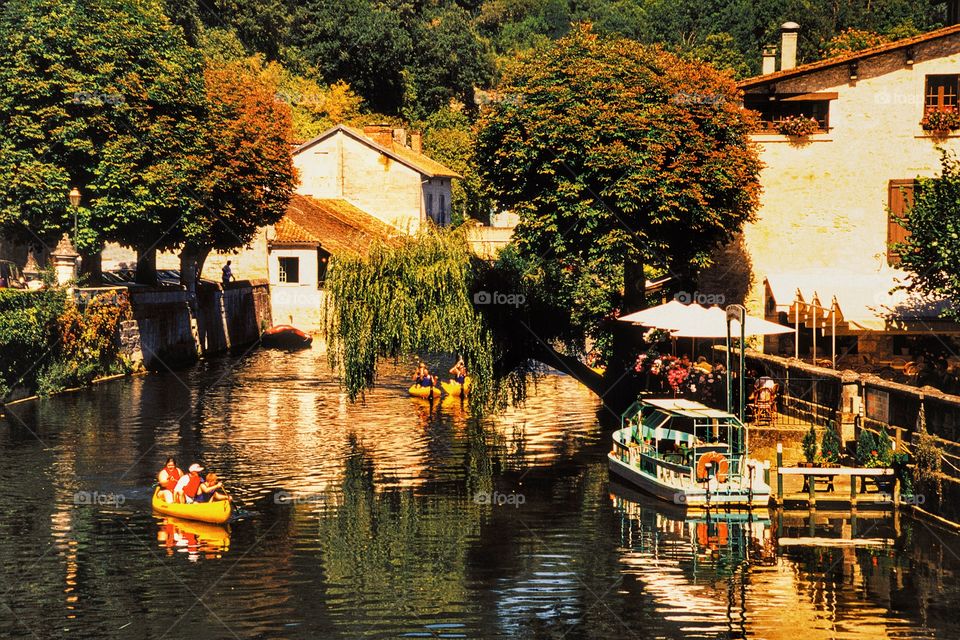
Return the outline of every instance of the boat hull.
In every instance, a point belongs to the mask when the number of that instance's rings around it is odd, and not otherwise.
[[[216,524],[223,524],[229,520],[232,508],[230,501],[218,501],[214,502],[185,504],[179,503],[167,503],[160,495],[160,489],[156,488],[152,498],[152,506],[155,511],[164,515],[183,519]]]
[[[261,336],[261,345],[267,348],[274,348],[290,350],[302,349],[310,347],[312,343],[312,337],[309,335],[289,325],[279,325],[267,329]]]
[[[769,487],[764,486],[751,494],[749,490],[736,487],[720,487],[715,490],[711,489],[709,493],[703,487],[684,487],[666,483],[625,463],[611,452],[608,456],[608,464],[610,472],[630,485],[638,488],[660,499],[677,505],[701,507],[710,506],[749,507],[767,506],[770,499]]]

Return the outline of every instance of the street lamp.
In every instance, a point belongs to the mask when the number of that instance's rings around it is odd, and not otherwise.
[[[81,199],[81,193],[79,189],[74,186],[69,193],[68,197],[70,204],[73,209],[74,226],[73,233],[73,238],[74,244],[77,240],[77,214]]]

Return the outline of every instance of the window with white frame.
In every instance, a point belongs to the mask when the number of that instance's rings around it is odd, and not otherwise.
[[[299,283],[299,257],[278,257],[279,265],[279,283]]]

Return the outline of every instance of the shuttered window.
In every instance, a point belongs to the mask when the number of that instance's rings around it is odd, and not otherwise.
[[[898,221],[898,218],[904,218],[913,204],[915,181],[911,180],[889,180],[888,211],[887,252],[888,264],[893,265],[899,264],[900,258],[896,251],[892,248],[892,244],[905,241],[909,234]]]

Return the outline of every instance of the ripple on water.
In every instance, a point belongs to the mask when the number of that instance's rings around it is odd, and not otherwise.
[[[133,628],[140,637],[383,638],[408,637],[491,638],[538,637],[791,638],[802,628],[804,638],[960,637],[952,612],[960,603],[956,559],[922,528],[901,522],[898,548],[777,551],[770,522],[726,523],[724,529],[646,499],[611,495],[604,458],[609,434],[597,425],[598,402],[584,387],[560,375],[543,377],[525,404],[477,424],[459,402],[428,403],[406,397],[407,369],[388,365],[361,403],[349,404],[319,352],[259,352],[240,359],[213,360],[177,375],[158,374],[100,385],[94,390],[10,408],[17,416],[0,422],[0,573],[15,620],[0,614],[0,637],[130,637]],[[149,512],[150,484],[167,455],[177,455],[182,467],[197,459],[223,477],[243,508],[242,518],[214,530],[166,523]],[[123,504],[83,503],[77,492],[123,497]],[[497,505],[493,494],[513,500]]]

